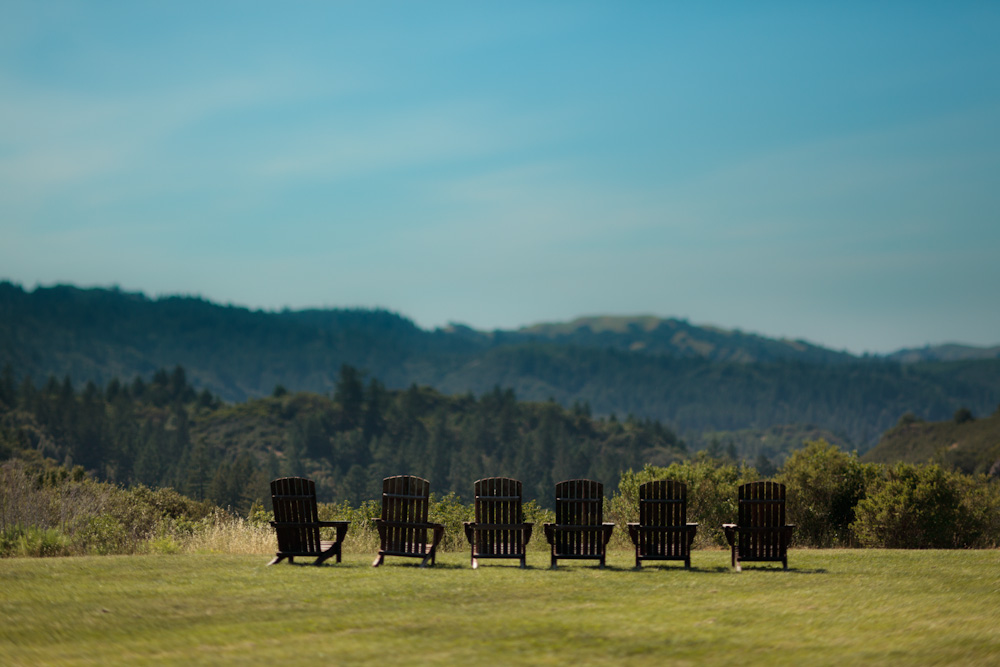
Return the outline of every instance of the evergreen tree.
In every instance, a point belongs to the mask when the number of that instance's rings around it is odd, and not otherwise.
[[[4,366],[0,379],[0,406],[14,407],[17,397],[17,391],[12,367],[9,363]]]
[[[340,370],[340,376],[335,388],[334,399],[341,409],[341,429],[348,430],[353,429],[361,425],[363,419],[364,393],[360,371],[344,363]]]

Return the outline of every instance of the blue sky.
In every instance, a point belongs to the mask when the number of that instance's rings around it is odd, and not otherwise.
[[[941,342],[1000,344],[1000,5],[993,3],[788,3],[556,2],[506,3],[322,2],[260,3],[4,2],[0,34],[0,277],[29,287],[64,282],[164,294],[189,294],[255,308],[385,307],[432,328],[454,321],[489,330],[598,314],[650,314],[811,341],[838,349],[878,352]]]

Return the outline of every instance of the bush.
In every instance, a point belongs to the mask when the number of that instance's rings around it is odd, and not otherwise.
[[[0,557],[39,557],[64,556],[69,554],[69,539],[57,529],[45,529],[33,526],[26,527],[17,525],[6,528],[0,534]]]
[[[852,542],[851,525],[855,519],[855,506],[864,495],[868,482],[877,476],[878,465],[861,463],[854,453],[849,454],[822,440],[807,442],[805,447],[792,453],[786,460],[777,479],[786,485],[788,522],[797,525],[793,538],[795,543],[817,547],[846,546]]]
[[[63,553],[68,555],[137,553],[147,550],[149,540],[176,532],[190,534],[192,526],[211,512],[211,506],[182,496],[172,489],[152,489],[142,486],[125,489],[88,478],[80,468],[69,469],[42,461],[31,463],[13,459],[0,465],[0,535],[5,536],[0,555],[13,555]]]
[[[342,547],[344,553],[376,553],[379,548],[379,537],[372,520],[380,516],[380,503],[374,500],[365,500],[357,507],[353,507],[347,500],[339,503],[321,503],[318,507],[319,519],[323,521],[349,521],[350,525]]]
[[[463,523],[474,519],[474,504],[463,504],[455,493],[452,492],[437,499],[436,494],[431,494],[429,512],[429,521],[443,524],[445,529],[443,539],[438,549],[445,551],[459,551],[468,547]]]
[[[957,424],[962,424],[968,422],[974,421],[974,417],[971,411],[965,407],[961,407],[954,412],[953,421]]]
[[[873,481],[867,494],[857,505],[855,522],[851,526],[863,546],[891,548],[951,548],[996,546],[1000,541],[997,515],[1000,511],[1000,487],[987,481],[985,476],[972,477],[945,470],[937,465],[915,465],[902,463],[882,469],[882,474]]]
[[[81,553],[92,553],[102,555],[129,553],[135,551],[135,541],[130,538],[129,532],[119,519],[109,514],[102,514],[83,519],[73,532],[72,543],[76,552]]]

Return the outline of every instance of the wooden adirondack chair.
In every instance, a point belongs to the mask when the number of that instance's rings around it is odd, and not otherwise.
[[[522,507],[522,483],[514,479],[502,477],[483,478],[475,482],[475,521],[464,523],[466,536],[471,546],[471,567],[476,570],[480,558],[519,558],[522,568],[526,567],[526,547],[532,534],[533,524],[524,522]]]
[[[273,565],[287,558],[291,564],[296,556],[317,558],[313,564],[318,566],[334,555],[337,563],[341,562],[341,547],[350,523],[346,521],[318,521],[317,506],[314,481],[297,477],[278,478],[271,482],[271,496],[275,520],[270,523],[276,530],[278,546],[276,556],[268,565]],[[332,541],[321,541],[320,528],[331,527],[336,529],[336,538]]]
[[[737,571],[741,571],[741,563],[745,561],[780,561],[787,570],[787,550],[795,525],[785,524],[785,485],[768,481],[759,481],[740,485],[738,492],[738,524],[722,524],[725,534],[732,551],[731,564]]]
[[[686,523],[686,485],[677,481],[660,480],[643,483],[639,489],[639,523],[627,523],[630,536],[635,546],[636,568],[641,567],[641,560],[683,560],[686,568],[690,568],[690,548],[696,534],[698,523]]]
[[[422,478],[406,475],[384,478],[382,497],[381,518],[373,520],[379,533],[381,546],[373,566],[377,567],[383,563],[385,556],[417,557],[422,559],[421,567],[435,563],[436,550],[444,534],[444,528],[442,524],[428,522],[429,496],[429,482]],[[428,531],[432,531],[432,542],[427,542]]]
[[[559,559],[595,559],[600,561],[600,567],[605,567],[606,547],[614,527],[614,523],[603,523],[603,484],[592,480],[578,479],[564,481],[556,484],[555,523],[544,524],[546,539],[551,546],[551,567],[555,568]]]

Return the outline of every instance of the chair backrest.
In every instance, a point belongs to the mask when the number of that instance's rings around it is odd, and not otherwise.
[[[681,482],[670,480],[657,480],[642,484],[639,489],[639,523],[643,526],[685,526],[687,521],[686,512],[686,485]]]
[[[511,525],[523,523],[522,498],[522,483],[514,479],[503,477],[483,478],[475,482],[474,488],[475,496],[475,521],[480,524]]]
[[[787,546],[784,529],[785,523],[785,485],[768,481],[759,481],[740,485],[738,492],[738,508],[739,552],[741,560],[779,560],[785,557]]]
[[[560,482],[556,484],[555,521],[556,525],[591,525],[600,526],[603,522],[603,484],[597,481],[581,479]]]
[[[297,477],[288,477],[272,480],[271,485],[272,504],[276,531],[279,551],[298,552],[321,552],[319,527],[315,525],[318,520],[315,487],[313,480]]]
[[[600,556],[604,554],[606,541],[602,527],[603,521],[603,484],[592,480],[577,479],[564,481],[556,484],[556,501],[555,505],[556,525],[594,527],[583,530],[565,531],[557,532],[553,547],[554,553],[572,557]]]
[[[784,484],[768,481],[758,481],[741,485],[738,490],[738,528],[775,528],[784,527],[786,522],[785,513],[785,502],[786,492]]]
[[[429,481],[415,476],[401,475],[383,479],[381,519],[388,524],[383,534],[382,550],[406,553],[426,553],[427,526],[417,528],[405,524],[424,524],[428,523],[429,499]]]
[[[474,505],[475,522],[481,526],[497,526],[496,529],[475,531],[475,552],[482,556],[493,556],[522,554],[524,550],[524,530],[514,527],[524,523],[522,504],[522,483],[514,479],[501,477],[479,479],[474,485],[475,499]]]

